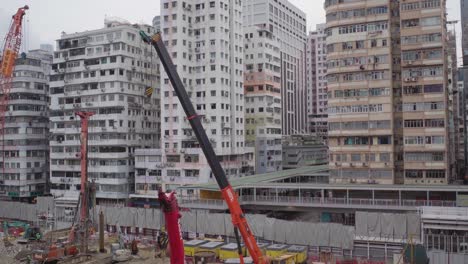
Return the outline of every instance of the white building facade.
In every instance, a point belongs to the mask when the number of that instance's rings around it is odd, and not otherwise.
[[[245,54],[244,58],[245,64],[244,75],[245,97],[245,124],[246,142],[247,146],[255,148],[255,170],[257,174],[276,171],[282,169],[281,116],[281,72],[279,41],[274,35],[263,27],[256,26],[244,27],[244,48]]]
[[[325,24],[318,24],[316,30],[310,32],[307,39],[306,54],[307,89],[307,105],[308,127],[308,131],[325,141],[327,138],[327,130],[328,126],[327,121],[328,114],[327,116],[328,93],[326,76],[327,71],[326,54],[326,43]]]
[[[0,158],[3,166],[0,170],[0,197],[8,197],[8,199],[26,201],[46,193],[46,182],[47,182],[49,143],[48,144],[49,122],[48,118],[49,84],[48,78],[53,54],[44,50],[33,50],[17,59],[13,75],[14,77],[10,94],[8,110],[5,114],[4,147],[4,153]]]
[[[74,115],[78,111],[87,111],[96,113],[89,120],[88,163],[88,179],[96,181],[96,196],[99,203],[124,201],[134,190],[134,149],[140,148],[158,147],[160,138],[159,75],[159,62],[153,48],[143,43],[138,32],[143,29],[147,34],[153,34],[153,28],[146,25],[132,25],[120,19],[113,18],[105,20],[105,28],[71,34],[64,34],[57,42],[57,50],[54,54],[51,76],[51,152],[50,156],[51,168],[50,177],[52,186],[51,193],[55,196],[69,196],[78,197],[80,185],[80,119]],[[149,87],[153,87],[153,94],[148,97],[145,93]]]
[[[244,0],[243,5],[244,27],[257,26],[263,27],[268,31],[278,38],[280,42],[281,78],[282,112],[282,134],[287,135],[301,133],[305,133],[307,125],[307,106],[305,64],[305,49],[307,37],[306,30],[306,14],[287,0]]]
[[[244,176],[253,173],[253,151],[245,146],[244,119],[243,62],[242,5],[240,0],[227,2],[219,1],[174,1],[162,0],[160,20],[162,36],[179,74],[199,116],[210,140],[228,176]],[[212,178],[211,171],[177,97],[165,72],[161,72],[162,103],[161,107],[162,159],[162,178],[168,178],[171,184],[179,185],[206,182]]]

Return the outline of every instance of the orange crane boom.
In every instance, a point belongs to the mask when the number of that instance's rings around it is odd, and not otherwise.
[[[5,117],[5,113],[8,109],[9,96],[12,84],[13,74],[16,59],[20,49],[22,40],[22,25],[23,17],[29,8],[26,4],[25,6],[18,9],[16,13],[12,18],[12,22],[9,30],[5,38],[5,42],[3,47],[0,65],[0,132],[2,140],[2,170],[4,176],[5,174],[5,144],[4,139]]]

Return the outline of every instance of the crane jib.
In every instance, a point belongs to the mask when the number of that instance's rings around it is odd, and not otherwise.
[[[144,31],[139,31],[143,41],[152,45],[155,49],[172,85],[189,121],[214,176],[220,188],[222,196],[228,205],[234,227],[238,229],[255,264],[262,264],[266,261],[262,255],[262,253],[257,244],[254,236],[243,214],[242,210],[238,201],[237,196],[229,182],[209,140],[200,120],[186,91],[162,39],[161,33],[157,33],[151,37],[147,35]]]

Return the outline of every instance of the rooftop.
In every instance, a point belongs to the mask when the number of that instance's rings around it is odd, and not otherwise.
[[[313,189],[318,190],[322,189],[327,190],[366,190],[395,191],[420,191],[459,192],[468,192],[468,185],[432,185],[388,184],[334,184],[302,182],[297,183],[283,182],[278,182],[298,176],[328,176],[328,165],[318,165],[316,166],[308,166],[295,169],[285,170],[262,174],[253,175],[240,178],[230,179],[231,186],[235,189],[255,188],[276,189],[274,188],[297,190]],[[179,189],[194,189],[210,191],[219,191],[218,185],[214,181],[206,184],[190,185],[179,187]]]
[[[279,184],[274,182],[290,178],[296,176],[306,176],[324,173],[328,173],[328,165],[319,165],[317,166],[311,166],[303,167],[295,169],[285,170],[262,174],[255,175],[232,179],[230,179],[231,186],[235,189],[245,186],[251,186],[257,184],[266,184],[270,183],[275,184]],[[196,185],[190,185],[179,187],[179,189],[195,189],[216,191],[220,190],[216,182],[209,182],[211,183]]]

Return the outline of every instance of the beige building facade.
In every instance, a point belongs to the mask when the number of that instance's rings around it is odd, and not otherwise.
[[[446,63],[444,53],[446,31],[445,22],[445,5],[443,1],[430,1],[410,0],[399,3],[387,0],[326,0],[325,5],[327,16],[327,78],[329,94],[329,134],[331,181],[336,183],[409,184],[440,184],[449,182],[450,156],[447,152],[448,137],[447,84]]]

